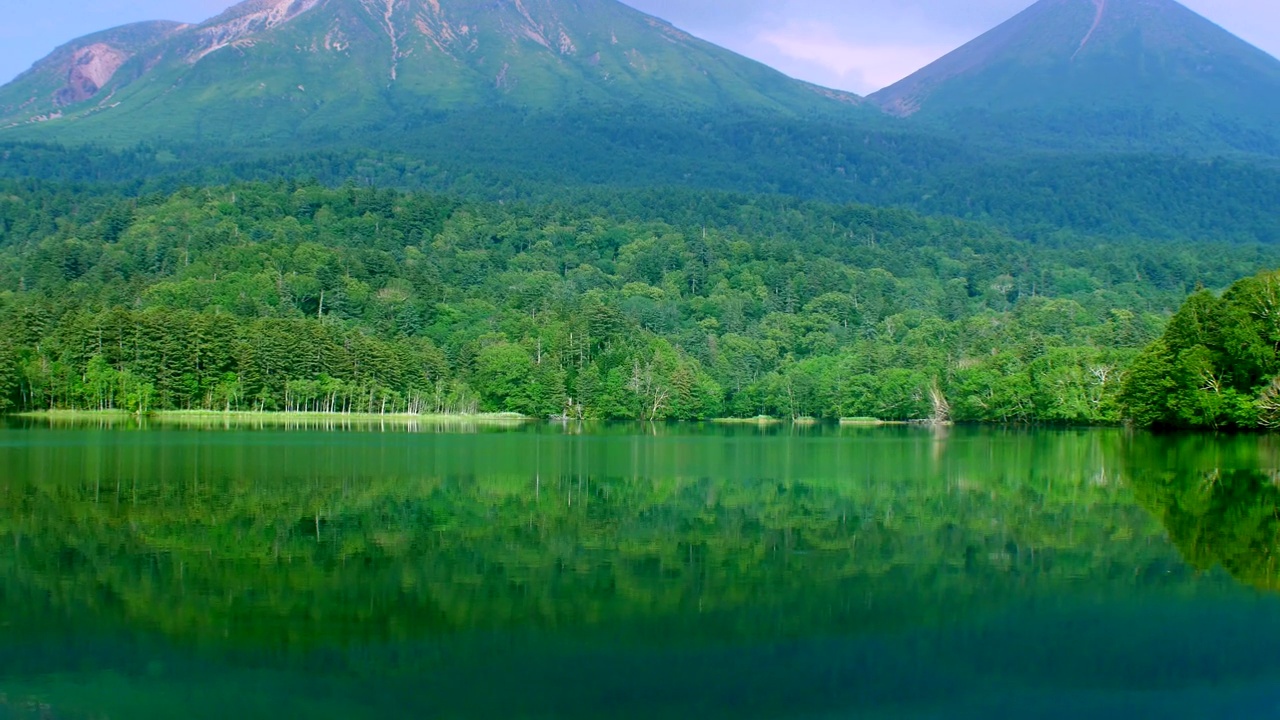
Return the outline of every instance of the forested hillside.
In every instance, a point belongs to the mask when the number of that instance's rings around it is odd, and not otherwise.
[[[28,182],[6,184],[0,194],[0,366],[7,409],[71,408],[457,412],[498,411],[605,418],[696,419],[730,416],[923,418],[935,413],[944,397],[955,420],[1117,422],[1122,369],[1164,328],[1164,320],[1198,284],[1213,288],[1280,262],[1280,249],[1255,244],[1115,243],[1062,232],[1033,244],[981,225],[924,217],[905,211],[671,190],[655,205],[653,193],[586,193],[562,203],[487,203],[377,189],[282,183],[190,188],[142,197]]]
[[[1042,0],[1014,19],[869,100],[795,80],[612,0],[536,0],[513,5],[451,0],[400,0],[387,6],[344,0],[244,2],[203,23],[132,25],[68,42],[0,91],[0,177],[117,184],[131,192],[170,192],[182,186],[308,178],[333,187],[346,183],[460,195],[473,200],[555,202],[589,187],[607,192],[679,188],[895,207],[996,225],[1024,238],[1051,236],[1058,231],[1143,241],[1280,243],[1280,219],[1269,209],[1280,192],[1280,144],[1275,135],[1280,62],[1171,0]],[[651,219],[664,220],[673,207],[660,204]]]
[[[45,144],[0,144],[0,178],[111,187],[123,194],[167,193],[186,186],[306,178],[334,188],[344,183],[455,195],[478,201],[603,202],[608,208],[660,219],[684,213],[694,193],[741,193],[774,206],[797,204],[807,199],[830,203],[856,202],[976,221],[1004,228],[1021,237],[1049,238],[1063,230],[1142,244],[1150,241],[1280,243],[1280,217],[1271,211],[1274,198],[1280,196],[1280,167],[1224,158],[1208,160],[1152,155],[1050,154],[1008,157],[989,156],[943,139],[891,132],[844,129],[823,123],[780,124],[746,116],[726,125],[705,121],[696,137],[684,133],[685,124],[655,116],[629,126],[625,136],[611,117],[528,121],[517,131],[476,118],[442,126],[432,142],[405,153],[334,148],[299,151],[139,145],[128,149],[74,148]],[[653,202],[619,204],[614,197],[651,194]]]

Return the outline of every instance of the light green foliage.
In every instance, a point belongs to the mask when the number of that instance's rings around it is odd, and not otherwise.
[[[533,373],[535,365],[528,352],[519,346],[505,342],[500,342],[481,349],[475,360],[475,387],[483,399],[482,409],[489,411],[507,410],[530,414],[536,410],[532,390],[535,380]]]
[[[20,401],[18,395],[21,379],[21,373],[18,356],[9,343],[4,341],[0,340],[0,413],[9,411],[18,406]]]

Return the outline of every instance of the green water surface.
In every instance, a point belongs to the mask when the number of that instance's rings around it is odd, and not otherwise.
[[[97,426],[14,420],[0,430],[0,719],[15,718],[781,718],[1280,718],[1280,442],[1270,437],[1161,437],[1123,432],[894,428],[527,425],[513,428],[388,425],[169,427],[125,420]]]

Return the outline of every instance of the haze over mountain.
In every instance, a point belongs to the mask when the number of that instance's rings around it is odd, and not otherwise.
[[[902,81],[871,96],[871,100],[892,114],[929,121],[983,140],[1074,149],[1087,148],[1238,151],[1274,154],[1280,151],[1280,61],[1255,48],[1173,0],[1041,0],[1018,16]]]

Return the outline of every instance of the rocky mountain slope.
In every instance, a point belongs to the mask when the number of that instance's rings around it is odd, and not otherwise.
[[[103,88],[114,81],[118,84],[126,78],[118,71],[131,60],[143,56],[138,65],[144,68],[148,65],[147,51],[188,27],[180,23],[157,21],[124,26],[83,37],[60,47],[0,91],[0,124],[8,125],[17,122],[41,122],[61,116],[64,109],[98,97],[98,105],[107,105],[113,96]]]

